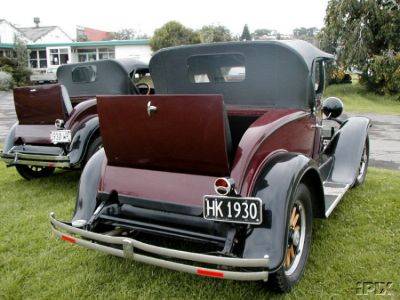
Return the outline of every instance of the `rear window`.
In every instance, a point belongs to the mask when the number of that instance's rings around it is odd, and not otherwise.
[[[94,82],[96,79],[97,70],[97,66],[93,65],[88,65],[84,66],[79,66],[75,67],[72,71],[72,82],[77,83],[87,83]]]
[[[236,82],[240,82],[245,80],[246,76],[245,59],[243,55],[239,54],[216,54],[214,55],[201,55],[189,57],[187,62],[188,68],[188,74],[190,82],[198,84],[201,83],[213,83]]]

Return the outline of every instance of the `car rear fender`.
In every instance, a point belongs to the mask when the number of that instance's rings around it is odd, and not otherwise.
[[[10,129],[4,141],[3,152],[7,153],[7,151],[8,153],[13,146],[14,148],[15,142],[15,135],[16,127],[18,126],[18,122],[16,122]]]
[[[87,222],[93,214],[97,206],[97,194],[102,174],[103,169],[106,161],[106,156],[103,148],[98,151],[90,158],[82,172],[79,184],[79,187],[74,214],[72,222],[79,220],[83,220]]]
[[[289,215],[289,211],[288,207],[293,197],[300,182],[304,182],[310,189],[313,196],[313,207],[317,207],[317,212],[324,210],[324,200],[322,183],[316,163],[312,160],[301,154],[291,153],[286,152],[274,155],[267,163],[257,179],[252,192],[252,196],[261,198],[264,204],[265,213],[264,214],[266,220],[261,226],[255,227],[245,241],[243,257],[250,258],[269,256],[270,260],[269,267],[270,270],[275,270],[280,267],[283,262],[284,254],[287,238],[287,226]]]
[[[324,153],[334,158],[333,166],[328,178],[328,181],[352,185],[356,179],[358,172],[360,161],[364,148],[368,133],[368,130],[371,125],[370,120],[364,117],[351,117],[343,123],[340,129],[336,133],[326,148]]]
[[[71,165],[76,165],[82,162],[85,157],[85,155],[90,143],[95,135],[99,134],[99,121],[98,117],[94,117],[83,123],[80,129],[74,134],[69,150],[69,154]]]

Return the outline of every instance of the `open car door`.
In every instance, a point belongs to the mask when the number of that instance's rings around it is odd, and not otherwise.
[[[115,166],[213,176],[229,176],[229,161],[228,157],[230,136],[222,95],[155,95],[153,96],[98,96],[98,109],[102,138],[109,165]]]

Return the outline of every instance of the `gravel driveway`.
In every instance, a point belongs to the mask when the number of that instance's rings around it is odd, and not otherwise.
[[[400,170],[400,116],[395,116],[372,114],[360,114],[371,119],[373,124],[373,126],[370,131],[370,150],[371,154],[370,161],[370,165],[375,167]],[[12,92],[0,92],[0,143],[4,141],[5,136],[16,119],[12,97]],[[347,114],[352,116],[357,114]]]

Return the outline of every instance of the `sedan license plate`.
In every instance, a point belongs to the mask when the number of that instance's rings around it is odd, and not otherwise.
[[[58,130],[56,131],[51,131],[50,138],[53,144],[62,143],[70,143],[71,141],[71,131],[69,130]]]
[[[232,223],[247,224],[260,225],[262,222],[262,200],[258,198],[245,198],[237,197],[215,196],[204,196],[203,203],[203,214],[205,219],[209,220]]]

